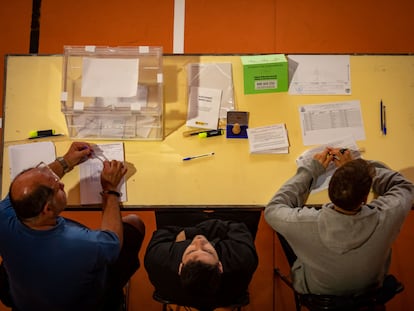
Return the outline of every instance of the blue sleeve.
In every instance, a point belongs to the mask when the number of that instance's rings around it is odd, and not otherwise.
[[[12,233],[10,229],[10,228],[15,226],[15,224],[18,220],[16,216],[15,212],[11,204],[9,197],[9,195],[7,195],[4,199],[0,201],[0,255],[4,252],[3,247],[4,243],[8,242]]]
[[[92,230],[85,226],[69,219],[64,218],[65,224],[65,243],[77,243],[77,248],[83,247],[90,248],[94,248],[96,253],[97,263],[98,266],[115,262],[119,255],[120,251],[120,242],[118,236],[112,231]],[[85,253],[89,253],[89,251],[85,249]],[[80,249],[79,253],[83,253]]]
[[[16,215],[15,212],[12,206],[9,195],[9,193],[4,199],[0,201],[0,220],[3,221],[4,219],[4,218],[17,216]]]
[[[118,236],[114,233],[110,231],[97,231],[97,239],[99,247],[99,251],[100,253],[98,257],[103,259],[103,264],[108,263],[114,263],[118,258],[120,251],[121,247],[120,246],[120,242]]]

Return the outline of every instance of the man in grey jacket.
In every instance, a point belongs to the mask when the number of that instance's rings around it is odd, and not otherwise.
[[[322,152],[314,155],[313,160],[298,169],[296,175],[287,181],[276,193],[265,208],[265,219],[272,228],[284,237],[293,250],[296,257],[291,268],[294,288],[300,293],[307,293],[333,295],[350,295],[364,292],[373,287],[380,286],[388,272],[391,256],[391,248],[412,206],[414,195],[414,185],[398,173],[378,162],[353,159],[349,151],[342,152],[338,149],[327,148]],[[332,161],[338,167],[330,180],[328,193],[331,202],[323,205],[321,209],[309,208],[305,206],[307,198],[316,180],[326,169]],[[374,194],[373,200],[367,200],[371,187]]]

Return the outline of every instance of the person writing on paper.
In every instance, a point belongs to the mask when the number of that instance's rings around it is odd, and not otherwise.
[[[264,212],[265,220],[282,238],[293,251],[288,257],[291,267],[294,289],[300,293],[336,295],[346,295],[361,294],[371,288],[381,286],[386,278],[391,258],[391,248],[412,206],[414,195],[414,185],[400,174],[379,162],[360,159],[353,159],[348,149],[342,153],[339,149],[328,148],[315,155],[312,161],[298,168],[297,173],[279,189],[267,205]],[[337,167],[329,183],[328,193],[331,202],[324,204],[321,209],[308,208],[305,204],[313,184],[332,161]],[[367,199],[371,188],[374,194],[372,200]]]
[[[137,215],[121,217],[119,200],[118,185],[127,171],[122,162],[114,161],[104,161],[101,174],[102,196],[102,214],[101,229],[93,230],[81,224],[60,216],[67,204],[65,191],[61,178],[74,167],[92,156],[92,148],[88,143],[74,142],[64,156],[47,165],[43,163],[22,172],[12,181],[7,197],[0,202],[0,254],[3,260],[0,271],[0,290],[2,302],[16,310],[68,311],[79,310],[114,310],[122,301],[122,289],[128,280],[139,267],[138,254],[145,232],[145,225]]]
[[[156,294],[166,299],[184,305],[195,307],[199,309],[211,309],[217,306],[228,306],[235,302],[242,297],[246,297],[248,286],[257,267],[258,259],[254,243],[254,237],[245,223],[237,221],[218,219],[207,219],[184,225],[185,218],[189,219],[192,215],[187,213],[180,216],[181,220],[176,216],[177,221],[170,221],[178,225],[168,225],[159,227],[153,234],[145,253],[144,264],[151,282],[154,286]],[[204,216],[193,215],[199,218]],[[162,222],[157,219],[157,224]],[[168,218],[173,219],[174,215]]]

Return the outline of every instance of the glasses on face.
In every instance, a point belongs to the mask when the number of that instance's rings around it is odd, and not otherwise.
[[[41,170],[49,172],[53,177],[56,182],[60,182],[60,178],[47,164],[42,161],[38,165],[37,164],[35,168],[37,168]]]

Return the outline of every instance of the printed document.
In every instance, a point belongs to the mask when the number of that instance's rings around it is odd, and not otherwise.
[[[353,136],[355,140],[365,140],[365,135],[364,126],[361,112],[360,103],[357,99],[353,101],[338,102],[322,104],[305,105],[299,107],[300,121],[302,129],[303,145],[309,145],[324,144],[328,141],[332,141],[340,137]]]
[[[99,204],[103,201],[100,193],[102,189],[100,180],[101,172],[103,168],[103,161],[108,160],[113,160],[124,161],[124,147],[122,142],[117,143],[95,145],[94,150],[94,156],[79,165],[80,169],[80,198],[81,204]],[[121,181],[118,191],[122,193],[121,200],[123,202],[127,200],[125,180]]]
[[[264,127],[248,128],[247,130],[250,149],[250,153],[271,154],[284,154],[288,153],[288,149],[289,145],[285,124],[274,124],[276,125],[262,126]]]
[[[233,84],[232,65],[233,64],[224,62],[222,63],[192,63],[187,66],[188,82],[189,93],[193,87],[198,87],[214,89],[222,90],[219,107],[219,118],[225,120],[227,117],[227,111],[231,111],[235,109]]]
[[[208,129],[218,129],[220,105],[222,93],[222,90],[218,89],[214,89],[201,87],[191,87],[189,97],[188,113],[186,125],[190,127],[194,127]]]
[[[351,95],[350,55],[288,55],[289,69],[289,75],[290,79],[289,94],[294,95]]]

